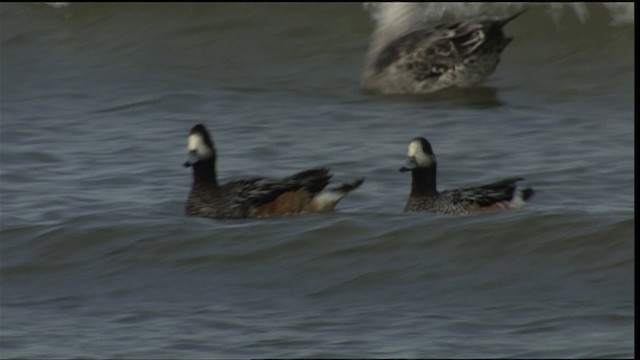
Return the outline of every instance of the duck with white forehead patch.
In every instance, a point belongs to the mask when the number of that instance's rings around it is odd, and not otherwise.
[[[188,139],[189,157],[184,166],[193,168],[193,183],[186,205],[187,215],[214,218],[256,218],[331,211],[344,196],[361,185],[365,179],[358,179],[332,189],[324,190],[332,176],[327,168],[316,168],[300,172],[281,179],[273,179],[262,177],[255,177],[221,184],[217,182],[215,148],[208,131],[201,123],[191,129]]]
[[[503,209],[517,209],[524,205],[525,201],[531,197],[534,191],[530,188],[518,189],[516,182],[524,179],[519,177],[510,178],[490,184],[475,187],[455,189],[439,192],[436,187],[437,162],[430,143],[424,137],[418,137],[411,141],[408,148],[408,161],[400,170],[401,172],[412,171],[412,181],[411,192],[405,207],[404,212],[424,212],[439,213],[451,215],[465,215]]]
[[[451,87],[466,87],[478,85],[495,70],[500,59],[500,54],[513,39],[504,35],[502,28],[512,20],[527,10],[527,9],[506,17],[482,17],[462,22],[442,24],[435,27],[416,30],[400,36],[386,44],[375,56],[365,70],[363,85],[365,90],[388,94],[425,94]]]

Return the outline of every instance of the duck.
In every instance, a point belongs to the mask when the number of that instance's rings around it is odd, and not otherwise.
[[[502,29],[508,23],[529,9],[525,9],[512,15],[504,17],[493,17],[485,16],[467,21],[441,24],[435,27],[415,30],[392,40],[381,49],[365,73],[363,88],[368,91],[386,94],[426,94],[452,87],[469,87],[478,85],[493,73],[499,62],[500,55],[513,38],[505,36]]]
[[[424,212],[451,215],[466,215],[489,212],[502,209],[520,209],[533,194],[533,189],[527,187],[522,189],[517,186],[517,182],[524,179],[520,177],[512,177],[492,183],[475,187],[453,189],[440,192],[436,188],[437,161],[431,145],[428,140],[423,137],[416,137],[409,142],[406,164],[400,168],[400,172],[410,171],[412,175],[411,191],[404,209],[406,213],[419,213]]]
[[[192,186],[186,204],[186,213],[190,216],[225,219],[260,218],[332,211],[342,198],[357,188],[365,181],[363,177],[330,189],[325,189],[332,175],[326,167],[319,167],[301,171],[290,176],[278,179],[263,177],[251,177],[220,184],[217,179],[216,168],[216,151],[210,133],[203,124],[197,124],[190,131],[188,138],[188,158],[183,166],[192,168]]]

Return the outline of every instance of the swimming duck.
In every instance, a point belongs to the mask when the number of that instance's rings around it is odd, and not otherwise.
[[[516,182],[524,179],[519,177],[510,178],[493,183],[476,187],[455,189],[438,192],[436,185],[437,162],[430,143],[424,137],[416,137],[410,143],[408,149],[408,161],[400,170],[401,172],[412,171],[412,181],[411,192],[405,207],[404,212],[424,212],[441,213],[451,215],[465,215],[503,209],[517,209],[524,205],[525,201],[531,197],[533,193],[532,188],[516,189]]]
[[[449,87],[467,87],[479,84],[494,71],[499,61],[500,54],[513,39],[504,35],[502,29],[506,24],[526,11],[526,9],[507,17],[483,17],[463,22],[442,24],[432,28],[416,30],[393,40],[383,47],[366,73],[363,85],[366,90],[390,94],[408,93],[417,94],[431,93]]]
[[[327,168],[314,168],[280,179],[273,179],[262,177],[255,177],[234,181],[221,185],[217,182],[216,167],[216,153],[211,137],[204,125],[198,124],[191,129],[188,139],[189,157],[184,166],[193,168],[193,183],[186,205],[186,213],[191,216],[218,218],[256,218],[331,211],[344,196],[361,185],[365,179],[359,179],[328,190],[324,190],[332,176]]]

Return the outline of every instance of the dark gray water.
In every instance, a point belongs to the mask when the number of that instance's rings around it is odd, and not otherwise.
[[[513,40],[496,71],[482,87],[423,96],[385,96],[363,93],[359,86],[369,45],[418,20],[432,23],[483,14],[503,15],[523,8],[519,4],[417,4],[408,16],[393,5],[336,4],[73,4],[65,6],[5,3],[0,6],[1,280],[0,354],[1,358],[453,357],[606,358],[634,356],[634,5],[538,5],[506,27]],[[192,178],[185,168],[187,131],[199,121],[209,126],[218,149],[221,181],[252,175],[282,176],[317,165],[329,165],[338,181],[367,176],[363,186],[340,203],[335,213],[265,220],[220,221],[185,217],[183,208]],[[402,213],[411,178],[396,171],[404,163],[407,143],[415,136],[428,137],[439,159],[439,188],[475,185],[521,175],[537,193],[521,211],[462,217]]]

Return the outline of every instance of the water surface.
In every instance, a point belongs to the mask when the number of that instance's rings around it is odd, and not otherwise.
[[[531,5],[531,10],[506,27],[513,39],[495,73],[480,87],[422,96],[386,96],[363,93],[359,87],[370,44],[421,21],[431,24],[483,14],[505,15],[523,8],[523,4],[422,4],[408,14],[394,5],[330,4],[73,4],[58,6],[39,4],[2,4],[0,65],[1,345],[2,357],[21,358],[436,357],[455,358],[512,357],[632,357],[634,345],[634,30],[633,5]],[[219,175],[222,181],[250,175],[283,176],[314,166],[329,165],[337,182],[366,176],[363,186],[342,201],[335,213],[266,220],[221,221],[185,217],[183,208],[192,178],[184,167],[188,130],[197,122],[208,125],[217,147]],[[408,141],[419,135],[429,139],[439,160],[439,189],[476,185],[521,175],[537,192],[522,211],[466,217],[402,213],[411,178],[396,171],[404,163]]]

